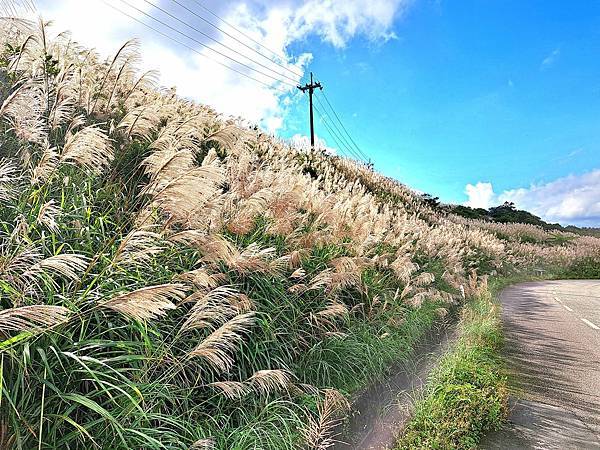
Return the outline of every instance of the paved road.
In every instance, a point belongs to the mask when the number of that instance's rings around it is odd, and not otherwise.
[[[505,355],[516,389],[509,424],[503,431],[489,435],[480,446],[485,449],[600,449],[600,280],[587,281],[556,281],[524,283],[507,288],[501,294],[506,341],[505,346]]]

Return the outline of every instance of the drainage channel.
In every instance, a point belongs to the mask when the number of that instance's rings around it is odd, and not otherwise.
[[[335,430],[336,438],[336,443],[331,449],[336,450],[382,450],[391,448],[395,443],[397,435],[407,423],[415,400],[418,396],[426,381],[428,374],[453,340],[455,335],[456,325],[452,324],[439,324],[419,345],[408,360],[395,366],[387,377],[374,383],[365,389],[352,403],[352,411],[350,417]]]

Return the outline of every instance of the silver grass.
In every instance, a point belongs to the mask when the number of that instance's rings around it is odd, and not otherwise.
[[[23,277],[32,277],[41,272],[44,272],[61,276],[71,281],[79,281],[79,272],[83,272],[86,268],[89,262],[88,258],[82,255],[76,254],[60,254],[40,260],[26,270]]]
[[[328,318],[343,317],[347,316],[348,312],[347,306],[341,303],[337,302],[330,302],[327,307],[315,313],[318,316],[324,318]]]
[[[124,69],[128,66],[130,61],[135,61],[138,57],[139,41],[132,39],[127,41],[121,46],[112,59],[106,70],[105,74],[95,94],[95,99],[94,104],[89,107],[89,114],[92,115],[97,106],[99,101],[102,97],[102,92],[109,82],[109,77],[115,76],[115,86],[119,79],[118,71],[113,70],[116,67],[121,66],[120,71],[122,74]],[[112,97],[112,92],[111,94],[110,100]]]
[[[222,278],[221,274],[212,274],[205,268],[200,268],[178,275],[177,278],[179,280],[189,282],[199,289],[213,289],[217,287]]]
[[[124,237],[116,251],[113,260],[115,264],[125,267],[143,265],[152,261],[155,257],[166,249],[166,245],[164,245],[161,235],[148,229],[139,229],[131,231],[128,235]]]
[[[181,284],[164,284],[162,285],[152,286],[143,288],[127,293],[119,295],[101,304],[102,307],[110,309],[137,320],[146,321],[158,318],[164,316],[168,311],[176,308],[174,302],[183,299],[186,294],[187,288]]]
[[[27,142],[42,145],[47,141],[47,134],[48,130],[44,119],[45,107],[45,98],[42,81],[38,78],[33,78],[24,82],[9,96],[4,101],[0,108],[0,117],[4,117],[11,126],[11,129],[20,140]]]
[[[239,291],[229,286],[220,286],[208,292],[198,291],[186,299],[186,302],[193,301],[195,302],[188,317],[179,331],[184,332],[192,329],[207,328],[214,328],[215,324],[218,326],[227,321],[237,314],[243,312],[247,312],[248,308],[239,306],[245,304],[239,299],[242,295]]]
[[[36,166],[33,168],[31,176],[31,184],[34,185],[45,182],[58,166],[59,162],[59,156],[55,148],[46,143],[41,157],[38,161]]]
[[[289,371],[280,369],[269,369],[265,370],[260,370],[254,373],[247,381],[257,392],[264,395],[268,395],[288,388],[291,382],[292,375]]]
[[[16,184],[20,178],[20,170],[14,161],[13,161],[4,158],[0,160],[0,201],[7,201],[13,199],[18,192],[16,188]]]
[[[204,438],[206,439],[201,439],[196,441],[191,445],[190,450],[214,450],[216,447],[216,443],[214,439],[210,438]]]
[[[55,200],[51,200],[42,205],[39,211],[36,220],[38,224],[42,225],[52,232],[57,233],[59,232],[59,228],[57,220],[60,216],[62,212],[59,206],[57,206]]]
[[[389,266],[399,279],[408,284],[411,274],[418,270],[418,265],[412,262],[407,255],[402,255],[394,260]]]
[[[434,282],[436,277],[432,274],[427,272],[423,272],[413,279],[412,278],[411,282],[413,285],[423,287],[428,286]]]
[[[189,357],[198,357],[203,359],[219,372],[227,372],[233,367],[234,361],[231,355],[236,349],[241,342],[244,334],[248,333],[250,328],[254,323],[254,313],[246,313],[235,317],[227,322],[208,336],[195,348],[189,353]]]
[[[324,399],[318,405],[318,417],[315,419],[310,417],[304,433],[305,438],[306,448],[312,450],[325,450],[333,446],[336,442],[333,434],[335,429],[340,422],[340,416],[348,410],[350,406],[344,396],[336,390],[328,389],[325,393]]]
[[[244,382],[234,381],[219,381],[208,384],[208,386],[218,389],[223,396],[232,400],[239,399],[249,394],[252,390],[249,384]]]
[[[237,148],[235,147],[240,141],[243,142],[244,136],[244,132],[241,128],[236,126],[231,125],[223,128],[213,133],[209,134],[205,136],[204,141],[214,141],[218,142],[222,145],[228,150],[232,151]]]
[[[68,133],[65,142],[60,158],[60,163],[72,164],[81,166],[93,173],[98,174],[108,167],[113,158],[113,151],[106,133],[96,125],[92,125],[82,129],[75,133]]]
[[[303,279],[306,275],[306,271],[301,267],[297,269],[291,274],[289,278],[294,279]]]
[[[61,306],[47,305],[31,305],[8,309],[0,310],[0,332],[6,335],[8,332],[22,332],[26,331],[30,332],[39,331],[58,325],[67,321],[69,317],[70,311],[66,308]]]
[[[26,12],[34,12],[36,9],[35,4],[33,0],[4,0],[0,5],[0,13],[6,16],[13,17],[17,17]]]

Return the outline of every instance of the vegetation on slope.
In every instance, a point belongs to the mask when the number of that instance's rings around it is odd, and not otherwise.
[[[430,378],[423,400],[416,405],[413,417],[404,431],[397,445],[397,449],[442,449],[447,450],[475,448],[485,432],[497,429],[502,425],[507,413],[508,390],[506,378],[502,371],[502,365],[499,354],[502,343],[502,337],[499,307],[484,282],[473,300],[466,305],[459,325],[460,337],[450,352],[444,356]]]
[[[433,205],[449,212],[468,219],[482,220],[503,223],[513,223],[534,225],[548,231],[560,231],[570,233],[600,237],[600,229],[596,228],[570,226],[563,226],[557,223],[549,223],[527,211],[517,209],[513,202],[506,202],[502,204],[488,209],[480,208],[472,208],[468,206],[460,205],[441,205],[430,196],[425,195],[424,199],[428,204]]]
[[[352,162],[316,153],[302,153],[252,128],[155,87],[153,73],[138,74],[136,42],[127,42],[111,60],[103,61],[62,34],[50,41],[46,24],[4,19],[0,23],[0,437],[3,448],[197,448],[247,449],[326,448],[331,441],[331,427],[347,406],[346,397],[410,349],[438,316],[470,295],[469,279],[502,269],[504,265],[561,264],[597,257],[598,240],[562,234],[554,241],[537,228],[488,229],[479,223],[438,214],[405,187]],[[536,239],[524,242],[525,231]]]

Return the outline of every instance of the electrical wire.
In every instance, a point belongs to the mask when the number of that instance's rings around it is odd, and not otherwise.
[[[367,161],[359,154],[353,149],[351,145],[338,126],[333,120],[328,121],[335,129],[337,133],[336,134],[344,144],[346,148],[350,150],[357,159],[362,160],[366,163]],[[332,118],[328,112],[327,112],[325,107],[316,95],[314,98],[324,112],[328,119]]]
[[[313,107],[317,113],[320,117],[323,125],[328,133],[332,138],[337,145],[339,150],[346,156],[359,160],[362,160],[352,149],[347,147],[344,143],[340,143],[341,140],[339,135],[330,127],[326,115],[324,114],[313,104]]]
[[[270,62],[277,65],[291,74],[295,77],[300,77],[304,74],[295,71],[284,65],[270,58],[257,50],[240,39],[239,39],[204,17],[186,6],[177,0],[171,0],[171,1],[214,28],[258,55],[264,58]],[[232,25],[230,25],[222,19],[216,16],[218,19],[227,24],[245,37],[251,40],[262,47],[260,43],[254,40]],[[280,60],[284,59],[275,54]],[[271,53],[275,53],[273,51],[269,50]]]
[[[238,33],[272,54],[278,58],[282,61],[285,61],[285,57],[265,46],[258,41],[254,39],[250,36],[239,29],[234,25],[222,18],[213,11],[197,0],[192,0],[193,2],[205,11],[225,24],[231,28],[237,31]],[[296,75],[300,76],[300,73],[296,73]]]
[[[341,126],[352,143],[361,156],[367,161],[371,160],[370,159],[358,146],[350,134],[347,130],[337,113],[330,102],[325,92],[322,92],[324,98],[337,119]]]
[[[234,62],[239,65],[264,76],[272,79],[276,81],[296,88],[295,84],[290,83],[263,72],[233,58],[184,33],[178,29],[151,15],[133,5],[126,0],[118,0],[121,2],[147,17],[192,41],[193,41],[209,50]]]
[[[283,89],[280,87],[275,87],[248,74],[227,65],[198,51],[198,50],[183,42],[146,23],[117,7],[105,0],[100,0],[106,5],[118,12],[124,15],[162,36],[184,47],[197,54],[222,66],[257,83],[269,88],[283,92],[287,92],[289,89]]]
[[[180,23],[218,45],[230,51],[267,70],[272,72],[277,75],[286,78],[296,84],[297,80],[279,72],[270,67],[265,65],[234,49],[226,45],[190,24],[170,12],[148,0],[144,0],[144,2]],[[208,47],[212,50],[215,50],[211,47]],[[222,55],[227,57],[226,55]],[[236,60],[236,62],[240,62]]]

